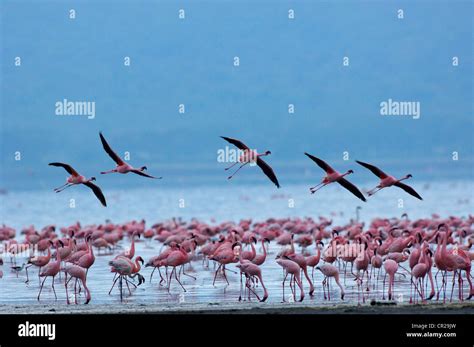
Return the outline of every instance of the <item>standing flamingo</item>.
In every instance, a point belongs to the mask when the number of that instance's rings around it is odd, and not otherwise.
[[[163,177],[155,177],[143,172],[148,168],[145,166],[143,166],[138,169],[133,167],[127,163],[122,160],[111,148],[105,139],[101,132],[99,133],[102,144],[104,149],[109,156],[115,161],[117,165],[115,169],[103,172],[100,174],[117,173],[126,174],[130,172],[134,173],[138,175],[154,179],[160,179]]]
[[[386,259],[383,265],[386,273],[384,277],[383,285],[384,284],[385,286],[385,280],[387,275],[389,276],[388,295],[388,300],[392,300],[393,296],[393,292],[395,273],[397,272],[398,268],[398,263],[395,261],[391,259]]]
[[[380,178],[380,183],[373,189],[368,192],[369,197],[374,194],[381,189],[386,188],[392,186],[396,186],[402,189],[411,195],[419,199],[419,200],[423,200],[421,196],[411,187],[401,182],[402,181],[410,178],[413,176],[410,174],[408,174],[404,177],[400,179],[396,179],[396,178],[387,174],[378,168],[372,165],[356,160],[357,163],[363,166],[368,169],[374,174]]]
[[[261,265],[265,262],[267,254],[267,250],[265,244],[265,242],[270,243],[270,240],[266,238],[262,238],[261,241],[263,252],[263,254],[256,254],[254,258],[250,261],[253,263],[260,266]]]
[[[227,178],[230,179],[243,167],[248,164],[255,163],[259,166],[265,175],[280,189],[280,185],[276,176],[273,170],[261,157],[270,155],[271,154],[270,150],[260,154],[250,148],[242,142],[238,140],[226,137],[221,136],[221,138],[234,145],[238,148],[243,151],[243,154],[239,157],[237,162],[226,168],[225,170],[228,170],[240,162],[241,164],[239,167],[232,175]]]
[[[70,165],[66,164],[57,162],[52,162],[54,163],[49,163],[50,166],[63,167],[71,176],[67,178],[67,182],[63,185],[53,190],[58,193],[69,187],[74,185],[83,184],[91,189],[103,206],[107,206],[105,198],[100,188],[96,185],[91,183],[97,179],[94,177],[87,179],[81,175],[74,169]]]
[[[300,289],[300,302],[303,301],[304,297],[305,296],[301,279],[301,268],[297,263],[290,259],[286,256],[283,256],[276,259],[277,264],[281,266],[284,270],[284,278],[282,283],[283,293],[283,302],[285,302],[285,298],[284,293],[285,283],[288,276],[290,273],[290,287],[293,293],[293,298],[296,299],[296,295],[295,291],[292,286],[292,282],[295,281]]]
[[[40,296],[43,288],[44,283],[47,278],[48,277],[52,277],[52,287],[55,297],[56,301],[57,297],[54,286],[54,282],[55,276],[59,273],[60,269],[61,260],[59,252],[56,252],[56,260],[50,262],[42,268],[42,270],[39,275],[40,277],[44,277],[44,278],[41,284],[39,293],[37,299],[38,300],[40,300]],[[58,240],[58,243],[60,243],[62,247],[63,245],[62,241]]]
[[[324,299],[326,299],[330,300],[329,282],[331,277],[334,278],[336,283],[339,287],[341,291],[341,300],[344,300],[345,292],[343,287],[340,282],[338,269],[333,265],[329,264],[324,264],[324,265],[316,267],[316,269],[321,271],[323,273],[324,277],[323,283]],[[327,285],[327,298],[326,295],[325,288]]]
[[[330,166],[324,161],[312,155],[305,152],[305,155],[315,162],[318,166],[326,172],[326,175],[323,179],[320,184],[310,188],[311,193],[314,194],[318,190],[327,185],[334,182],[338,183],[357,197],[363,201],[367,201],[363,195],[357,187],[344,178],[346,176],[353,173],[353,170],[348,170],[346,173],[342,174],[338,172]]]
[[[261,270],[259,266],[249,261],[241,260],[240,264],[236,265],[246,276],[247,280],[246,281],[246,287],[249,292],[249,299],[250,297],[250,292],[253,292],[257,297],[260,302],[264,302],[268,297],[268,293],[263,281]],[[264,295],[261,300],[258,295],[252,290],[250,285],[251,281],[255,276],[259,280],[262,287],[264,291]],[[240,294],[239,299],[240,301],[241,296]]]
[[[82,285],[84,288],[86,295],[86,299],[85,304],[88,304],[90,302],[91,298],[90,292],[86,284],[86,270],[80,266],[72,264],[67,264],[64,270],[65,272],[65,286],[66,290],[67,304],[69,304],[68,285],[71,279],[75,278],[74,288],[75,304],[77,304],[77,281],[81,281]],[[70,278],[68,280],[67,277],[69,274]]]

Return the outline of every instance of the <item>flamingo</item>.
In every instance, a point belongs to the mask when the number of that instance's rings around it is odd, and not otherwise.
[[[293,298],[296,299],[295,296],[296,294],[292,286],[292,282],[295,281],[300,289],[300,302],[303,301],[304,297],[305,296],[301,279],[301,269],[299,265],[294,261],[290,259],[285,255],[276,259],[277,264],[283,268],[284,272],[284,278],[282,283],[283,293],[283,302],[285,302],[284,292],[285,284],[287,278],[290,273],[290,287],[293,292]]]
[[[126,174],[130,172],[134,173],[138,175],[154,179],[160,179],[163,177],[155,177],[143,172],[147,169],[146,165],[139,168],[135,168],[130,165],[122,160],[112,149],[107,142],[101,132],[99,134],[104,149],[109,156],[115,161],[117,165],[115,169],[107,171],[101,172],[101,174],[116,173]]]
[[[373,195],[378,191],[384,188],[392,186],[396,186],[402,189],[409,194],[420,200],[423,200],[421,196],[411,187],[401,182],[402,181],[410,178],[413,176],[410,174],[408,174],[404,177],[400,179],[396,179],[396,178],[387,174],[378,168],[370,164],[366,163],[356,160],[357,163],[364,167],[368,169],[374,174],[380,178],[380,183],[374,188],[368,192],[369,196]]]
[[[60,271],[61,258],[60,257],[60,252],[56,251],[56,260],[50,262],[42,268],[42,270],[39,275],[40,277],[44,277],[44,278],[41,284],[39,293],[37,299],[39,302],[43,286],[47,277],[52,277],[52,287],[55,297],[57,301],[57,297],[54,286],[54,281],[55,277]],[[63,241],[58,240],[58,244],[59,243],[63,246],[64,246],[62,242]]]
[[[213,283],[213,287],[215,284],[216,278],[219,271],[222,267],[223,276],[227,283],[228,286],[229,284],[225,271],[225,265],[239,261],[239,256],[241,244],[239,242],[235,242],[230,248],[228,247],[218,250],[209,258],[216,261],[220,264],[215,272]]]
[[[240,264],[235,265],[246,275],[247,279],[246,282],[246,286],[249,291],[249,299],[250,297],[250,292],[253,292],[257,297],[260,302],[265,302],[268,297],[268,293],[263,281],[261,270],[259,266],[247,260],[241,260]],[[258,295],[251,289],[250,285],[250,281],[255,277],[259,280],[262,287],[264,291],[264,295],[261,300]],[[239,300],[239,302],[241,298],[241,294]]]
[[[265,245],[265,241],[266,242],[270,243],[270,239],[266,238],[261,239],[263,254],[256,254],[254,258],[250,261],[254,264],[260,266],[261,265],[265,262],[267,254],[267,250]]]
[[[130,259],[126,257],[122,256],[118,256],[108,263],[111,267],[111,272],[114,272],[119,275],[114,281],[112,286],[109,292],[109,296],[113,289],[118,279],[119,281],[120,292],[121,302],[123,297],[122,290],[122,281],[124,278],[130,295],[131,293],[129,283],[136,287],[136,285],[128,281],[127,276],[132,278],[138,275],[139,279],[138,285],[144,282],[144,278],[137,272],[140,270],[140,266],[139,261],[143,264],[144,260],[140,257],[137,257],[134,262]]]
[[[243,154],[239,157],[237,162],[226,168],[225,170],[228,170],[240,162],[241,164],[239,167],[233,174],[227,178],[230,179],[243,167],[248,164],[252,163],[256,163],[267,177],[280,189],[280,185],[276,176],[273,170],[261,157],[270,155],[271,154],[270,150],[260,154],[250,148],[242,142],[238,140],[227,137],[221,136],[221,138],[234,145],[238,148],[243,151]]]
[[[317,270],[321,271],[324,276],[324,279],[322,283],[323,284],[324,298],[324,299],[328,298],[329,301],[330,299],[329,286],[329,282],[331,277],[334,278],[336,283],[339,287],[341,291],[341,300],[344,300],[345,293],[344,289],[339,280],[339,274],[338,270],[334,265],[328,264],[324,264],[324,265],[316,267]],[[326,298],[325,286],[326,287],[327,285],[327,290],[328,294]]]
[[[28,274],[28,268],[32,266],[36,266],[39,268],[38,273],[38,278],[40,278],[39,275],[41,272],[42,267],[48,264],[51,258],[51,253],[50,248],[48,245],[47,251],[47,255],[43,256],[35,256],[29,259],[27,263],[29,263],[28,264],[25,269],[27,277],[26,283],[30,282],[29,281]],[[50,241],[50,245],[53,245],[52,241]]]
[[[310,188],[311,193],[314,194],[318,190],[327,185],[331,183],[336,182],[348,190],[354,195],[363,201],[367,201],[363,195],[357,187],[344,178],[346,175],[353,174],[353,170],[348,170],[346,173],[342,174],[338,172],[330,166],[324,161],[310,154],[305,152],[304,154],[312,160],[322,169],[326,172],[326,176],[323,179],[320,184]]]
[[[91,189],[103,206],[107,206],[105,198],[100,188],[96,185],[91,183],[97,179],[94,177],[87,179],[81,175],[73,168],[67,164],[56,162],[49,163],[50,166],[62,167],[71,175],[67,180],[65,184],[53,190],[58,193],[69,187],[74,185],[83,184]]]
[[[64,270],[65,272],[65,286],[66,290],[67,304],[69,304],[68,284],[74,277],[75,279],[74,290],[75,302],[77,305],[77,293],[76,286],[78,281],[81,281],[82,285],[84,288],[86,295],[86,299],[85,304],[88,304],[90,302],[91,298],[90,292],[86,284],[86,270],[80,266],[72,264],[67,264]],[[68,281],[67,275],[71,276]]]
[[[398,268],[398,263],[395,261],[391,259],[386,259],[383,264],[386,274],[385,274],[383,283],[385,286],[385,280],[387,275],[389,276],[388,293],[388,299],[391,300],[393,296],[392,291],[393,291],[395,274],[397,272]]]

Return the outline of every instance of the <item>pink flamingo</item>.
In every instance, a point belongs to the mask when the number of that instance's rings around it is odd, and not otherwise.
[[[267,250],[265,246],[265,242],[270,243],[270,240],[266,238],[262,238],[261,241],[263,252],[263,254],[256,254],[254,258],[250,261],[254,264],[260,266],[261,265],[265,262],[267,254]]]
[[[393,292],[395,275],[398,269],[398,263],[395,261],[391,259],[386,259],[384,262],[384,268],[386,273],[384,277],[383,284],[383,288],[385,285],[385,280],[387,275],[389,276],[388,293],[388,300],[392,300],[393,296]]]
[[[251,261],[255,258],[256,254],[256,250],[254,245],[257,241],[258,240],[254,237],[251,237],[250,242],[251,247],[251,251],[245,251],[241,252],[240,257],[242,259],[248,260]]]
[[[188,256],[186,251],[179,245],[177,245],[175,250],[170,253],[167,258],[163,260],[163,264],[166,266],[170,266],[173,268],[170,274],[168,281],[168,293],[170,290],[171,281],[173,273],[175,274],[175,278],[182,288],[185,293],[187,291],[186,290],[182,283],[181,283],[179,279],[176,271],[176,267],[184,265],[188,260]]]
[[[299,265],[295,262],[286,256],[277,258],[276,263],[281,266],[284,270],[284,278],[282,283],[283,293],[283,302],[285,302],[285,295],[284,293],[285,283],[288,276],[290,273],[290,288],[293,293],[293,297],[296,301],[296,293],[292,286],[292,282],[295,281],[298,285],[300,289],[300,302],[303,301],[305,295],[304,294],[303,286],[301,280],[301,269]]]
[[[246,275],[246,287],[249,292],[249,300],[250,298],[250,291],[254,294],[260,302],[265,302],[268,297],[268,293],[263,281],[261,270],[259,266],[247,260],[241,261],[240,264],[235,265]],[[261,284],[264,291],[264,295],[261,300],[258,295],[251,288],[251,279],[255,278],[255,277],[259,280]],[[239,298],[239,302],[241,300],[242,288],[241,285],[241,290]]]
[[[230,248],[225,248],[218,251],[209,258],[216,261],[220,264],[215,272],[213,283],[213,287],[215,284],[216,278],[219,271],[222,267],[222,272],[223,276],[229,286],[229,283],[225,271],[225,266],[231,263],[235,263],[239,260],[239,256],[241,244],[239,242],[235,242]]]
[[[94,251],[93,253],[93,248],[91,245],[91,238],[89,235],[86,240],[88,244],[88,252],[80,257],[78,260],[73,262],[76,266],[77,265],[86,269],[86,275],[87,275],[89,268],[94,264],[95,260]]]
[[[100,188],[96,185],[91,183],[97,179],[94,176],[88,179],[81,175],[74,169],[70,165],[62,163],[56,162],[52,162],[54,163],[49,163],[50,166],[63,167],[71,176],[68,177],[66,182],[64,185],[54,189],[55,192],[58,193],[69,187],[75,185],[82,184],[90,188],[103,206],[107,206],[105,198]]]
[[[29,281],[28,274],[28,268],[32,266],[35,266],[39,268],[38,273],[38,279],[40,278],[39,275],[41,271],[42,267],[49,263],[49,262],[51,258],[51,253],[49,245],[47,248],[47,255],[43,256],[36,256],[28,260],[28,264],[25,269],[27,277],[26,283],[30,282]],[[50,245],[54,244],[50,240]]]
[[[37,300],[40,300],[40,296],[43,288],[44,283],[47,277],[52,277],[52,287],[55,297],[57,301],[57,297],[54,286],[54,282],[55,276],[59,273],[60,269],[61,260],[59,252],[56,252],[56,261],[52,261],[43,267],[41,272],[40,272],[39,276],[44,278],[41,284],[40,290],[38,295]],[[62,247],[63,245],[62,241],[60,241],[59,239],[58,243],[60,243]]]
[[[330,291],[329,286],[330,278],[334,278],[334,279],[336,283],[339,287],[341,292],[341,300],[344,300],[345,293],[344,289],[339,280],[339,274],[338,270],[334,265],[328,264],[324,264],[324,265],[316,267],[316,269],[321,271],[324,276],[323,285],[324,295],[324,299],[326,299],[330,300]],[[326,295],[325,288],[327,285],[327,298]]]
[[[270,150],[260,154],[250,148],[242,142],[238,140],[226,137],[221,136],[221,138],[234,145],[238,148],[243,151],[243,154],[239,157],[237,162],[226,168],[225,170],[228,170],[240,162],[241,164],[239,167],[233,174],[228,177],[230,180],[240,169],[248,164],[256,163],[267,177],[280,189],[280,185],[276,176],[273,170],[261,157],[270,155],[271,154]]]
[[[71,279],[75,278],[74,288],[75,304],[77,304],[77,282],[79,281],[81,282],[86,294],[86,299],[85,304],[89,303],[91,299],[91,295],[89,290],[86,284],[86,270],[78,265],[69,264],[64,268],[65,274],[65,286],[66,290],[67,304],[70,304],[68,292],[68,285]],[[68,280],[67,277],[69,274],[70,278]]]
[[[137,231],[136,231],[132,233],[132,239],[130,249],[126,250],[126,251],[121,253],[120,255],[124,256],[132,260],[135,255],[135,236],[139,236],[137,237],[140,238],[140,233]]]
[[[140,285],[145,281],[143,277],[137,272],[140,270],[140,266],[139,262],[144,263],[144,260],[140,256],[135,259],[135,262],[128,258],[123,256],[118,256],[108,263],[111,267],[111,271],[119,275],[117,278],[115,278],[112,286],[109,292],[109,296],[117,281],[119,280],[119,285],[121,302],[123,298],[122,287],[123,289],[122,281],[125,280],[129,293],[131,294],[129,283],[136,287],[136,285],[128,280],[127,277],[133,278],[138,275],[139,281],[138,285]]]
[[[130,165],[122,160],[111,148],[105,139],[101,132],[99,133],[102,144],[104,149],[109,156],[115,161],[117,165],[115,169],[103,172],[100,174],[118,173],[122,174],[126,174],[130,172],[142,176],[154,179],[160,179],[163,177],[155,177],[143,172],[148,169],[145,165],[140,168],[135,168]]]
[[[357,197],[363,201],[367,201],[363,195],[357,187],[344,178],[346,176],[353,173],[353,170],[348,170],[346,173],[342,174],[338,172],[330,166],[324,161],[312,155],[305,152],[305,155],[315,162],[318,166],[326,172],[326,176],[324,177],[320,184],[310,188],[311,193],[313,194],[320,189],[329,184],[334,182],[338,183]]]
[[[401,182],[402,181],[410,178],[413,176],[410,174],[408,174],[404,177],[400,179],[396,179],[395,177],[388,175],[378,168],[372,165],[356,160],[357,163],[363,166],[368,169],[374,174],[380,178],[380,183],[373,189],[368,192],[369,197],[374,194],[381,189],[393,186],[399,187],[409,194],[419,199],[419,200],[423,200],[421,196],[411,187]]]
[[[307,266],[312,268],[312,276],[311,276],[314,282],[314,270],[315,268],[319,263],[321,256],[321,248],[318,246],[324,247],[324,243],[321,241],[315,240],[315,243],[316,253],[317,254],[306,257],[306,262]]]

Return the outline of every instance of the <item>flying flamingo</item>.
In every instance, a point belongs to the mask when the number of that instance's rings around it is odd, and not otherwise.
[[[138,169],[133,167],[127,163],[122,160],[111,148],[105,139],[101,132],[99,133],[102,144],[104,149],[111,158],[115,161],[117,165],[115,169],[103,172],[100,174],[117,173],[125,174],[131,172],[136,174],[142,176],[155,179],[160,179],[163,177],[156,177],[149,175],[143,172],[148,168],[145,166],[143,166]]]
[[[91,183],[97,179],[94,177],[87,179],[81,175],[74,169],[70,165],[66,164],[57,162],[52,162],[54,163],[49,163],[50,166],[63,167],[71,176],[67,178],[67,182],[63,185],[53,190],[58,193],[71,186],[79,184],[83,184],[91,189],[95,195],[99,200],[103,206],[107,206],[105,198],[100,188],[96,185]]]
[[[408,174],[404,177],[400,179],[396,179],[396,178],[387,174],[378,168],[372,165],[356,160],[357,163],[363,166],[368,169],[374,174],[380,178],[380,183],[374,188],[368,192],[369,197],[374,194],[381,189],[386,188],[392,186],[396,186],[402,189],[409,194],[421,200],[423,200],[421,196],[411,187],[401,182],[402,181],[410,178],[413,176],[410,174]]]
[[[338,182],[342,186],[363,201],[366,201],[365,197],[362,194],[357,187],[344,178],[346,176],[353,173],[353,170],[349,170],[343,174],[340,173],[335,170],[324,161],[310,154],[305,152],[305,155],[315,162],[318,166],[326,172],[326,175],[323,179],[320,184],[310,188],[311,193],[314,194],[318,190],[327,185],[334,182]]]
[[[239,157],[237,162],[226,168],[225,170],[228,170],[240,162],[241,164],[239,167],[232,175],[227,178],[230,179],[243,167],[248,164],[252,163],[256,163],[261,169],[268,178],[280,189],[280,185],[276,176],[273,170],[261,157],[270,155],[271,154],[270,150],[260,154],[250,148],[242,142],[238,140],[226,137],[221,136],[221,138],[234,145],[238,148],[243,151],[243,154]]]

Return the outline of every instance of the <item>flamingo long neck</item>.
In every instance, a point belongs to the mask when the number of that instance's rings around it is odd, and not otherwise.
[[[135,234],[132,235],[132,240],[130,250],[130,254],[133,255],[135,251]]]
[[[267,255],[267,251],[265,245],[265,240],[262,240],[263,254],[265,258]]]
[[[141,267],[138,259],[135,259],[135,268],[136,272],[140,271]]]
[[[252,251],[251,252],[253,257],[255,257],[256,253],[256,250],[254,245],[252,241],[251,243],[251,247]]]

